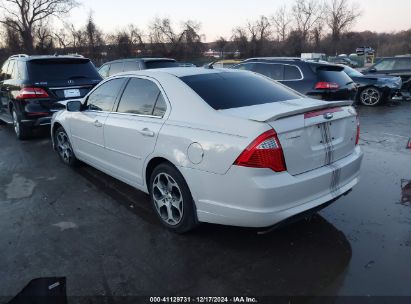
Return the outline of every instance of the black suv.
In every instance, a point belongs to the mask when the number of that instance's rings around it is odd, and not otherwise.
[[[38,56],[16,55],[10,57],[3,65],[1,69],[0,82],[0,95],[1,101],[0,116],[0,120],[13,125],[18,139],[24,139],[29,137],[33,128],[50,125],[51,116],[55,112],[61,109],[61,105],[55,102],[84,96],[97,84],[103,80],[90,60],[81,56]]]
[[[401,77],[402,81],[402,87],[401,89],[403,96],[409,98],[411,93],[411,55],[409,56],[402,56],[382,58],[380,61],[369,68],[363,71],[363,74],[376,75],[386,75],[397,76]]]
[[[343,100],[354,100],[357,92],[356,85],[352,80],[343,70],[341,66],[324,63],[308,61],[297,58],[255,58],[248,59],[233,67],[237,69],[247,70],[262,74],[283,84],[307,96],[328,101]]]
[[[178,67],[181,65],[175,61],[177,60],[166,58],[135,58],[133,59],[122,59],[108,62],[101,66],[98,70],[99,74],[104,78],[108,77],[121,72],[135,71],[139,70],[163,68]]]

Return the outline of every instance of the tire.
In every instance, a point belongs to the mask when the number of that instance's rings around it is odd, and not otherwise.
[[[195,228],[198,224],[198,220],[196,214],[194,202],[191,193],[187,184],[180,172],[173,166],[167,163],[162,163],[154,169],[150,177],[149,191],[153,209],[163,225],[173,232],[181,234],[185,233]]]
[[[12,114],[13,126],[16,136],[19,140],[24,140],[30,138],[31,134],[31,130],[29,129],[25,126],[21,124],[21,120],[15,109],[12,109]]]
[[[58,127],[56,131],[54,133],[54,143],[55,141],[56,150],[62,162],[67,165],[71,167],[75,167],[79,162],[75,155],[71,144],[68,136],[66,132],[63,127]]]
[[[383,95],[381,91],[378,88],[374,87],[367,87],[360,92],[359,96],[359,100],[362,105],[372,107],[370,106],[375,106],[379,105],[382,101],[383,99]]]

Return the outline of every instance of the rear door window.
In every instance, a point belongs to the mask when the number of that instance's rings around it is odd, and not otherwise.
[[[13,76],[15,76],[14,72],[16,68],[15,67],[15,62],[16,64],[15,60],[11,60],[8,66],[7,71],[7,79],[15,79],[15,77]]]
[[[110,65],[108,64],[104,65],[103,65],[98,71],[101,76],[105,78],[109,76]]]
[[[87,100],[87,105],[89,110],[100,111],[105,111],[109,112],[112,111],[113,106],[125,80],[122,78],[118,78],[116,79],[110,80],[104,83],[94,90],[89,96]]]
[[[244,64],[240,64],[233,66],[233,69],[235,69],[251,71],[253,70],[254,64],[252,63],[242,63]]]
[[[126,87],[123,93],[118,107],[117,112],[144,115],[152,115],[154,107],[158,98],[161,93],[157,85],[153,82],[149,80],[137,78],[131,78]]]
[[[1,72],[1,77],[3,80],[8,79],[8,66],[10,61],[7,61],[3,64]]]
[[[284,65],[280,64],[275,64],[259,63],[255,63],[253,67],[253,71],[254,71],[275,80],[283,80],[284,76]]]
[[[284,65],[284,79],[285,81],[296,80],[301,80],[303,77],[301,73],[299,68],[297,66],[289,65]]]
[[[411,58],[400,58],[402,59],[397,59],[395,63],[394,68],[396,70],[411,70]]]
[[[393,59],[385,59],[375,65],[374,68],[378,71],[393,70],[394,68],[395,60]]]
[[[283,85],[261,76],[252,73],[240,72],[223,72],[219,73],[215,73],[186,76],[179,78],[193,90],[208,104],[213,108],[218,110],[243,107],[276,102],[302,98],[301,95]]]
[[[156,104],[153,111],[153,116],[163,117],[167,109],[167,106],[162,93],[160,93],[157,99]]]
[[[135,61],[126,61],[124,64],[123,72],[124,70],[124,72],[131,71],[135,71],[140,70],[140,67],[139,62]]]
[[[36,82],[59,80],[89,79],[101,79],[101,78],[91,61],[87,59],[43,59],[39,60],[33,60],[28,62],[27,66],[30,80]]]
[[[114,75],[115,74],[123,72],[123,68],[124,64],[123,62],[114,62],[116,63],[112,63],[110,69],[110,73],[109,71],[110,76]]]

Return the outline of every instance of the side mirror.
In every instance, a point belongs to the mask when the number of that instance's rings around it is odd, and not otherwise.
[[[81,111],[82,105],[82,103],[78,100],[74,100],[67,102],[66,107],[67,111],[72,112],[76,112]]]

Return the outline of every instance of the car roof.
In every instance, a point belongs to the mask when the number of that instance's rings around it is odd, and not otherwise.
[[[198,75],[215,74],[227,72],[238,73],[244,72],[244,71],[233,69],[223,69],[225,68],[217,69],[207,69],[199,67],[176,67],[172,68],[167,68],[153,69],[134,71],[119,73],[112,76],[125,76],[129,75],[130,76],[134,75],[143,76],[153,76],[161,74],[166,74],[175,76],[180,78],[181,77]]]
[[[142,61],[146,62],[155,61],[165,61],[176,62],[176,60],[172,58],[122,58],[124,59],[119,59],[111,61],[105,63],[103,64],[108,64],[120,62],[129,61]]]
[[[406,59],[410,59],[411,57],[411,55],[396,55],[398,56],[385,57],[381,57],[380,60],[393,59],[401,59],[405,58]]]
[[[302,59],[297,57],[253,57],[255,58],[250,58],[243,61],[243,62],[256,61],[289,61],[300,62],[304,62],[306,61]]]
[[[40,60],[57,59],[72,59],[85,60],[89,60],[88,58],[84,57],[81,55],[34,55],[16,54],[18,55],[13,55],[8,58],[11,59],[16,59],[24,61]]]

